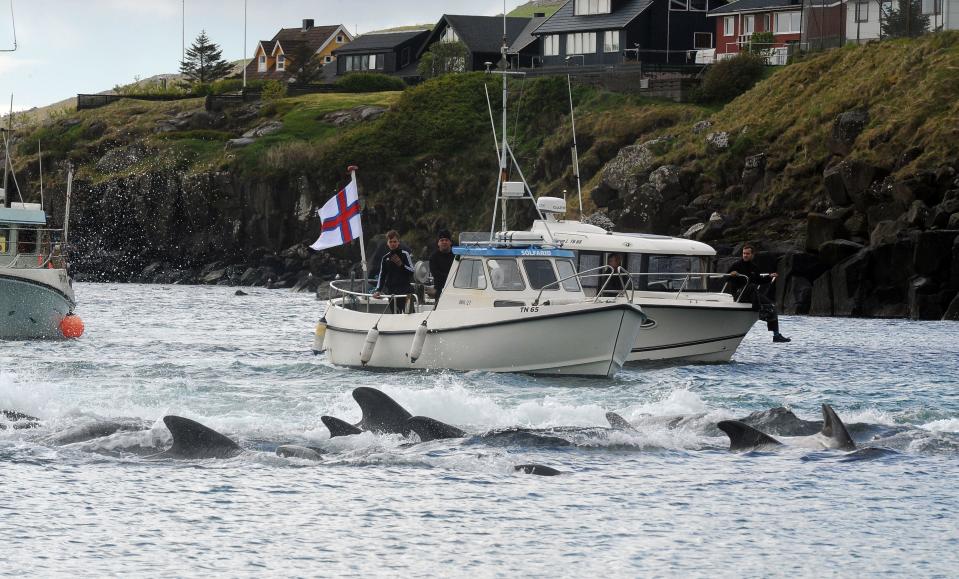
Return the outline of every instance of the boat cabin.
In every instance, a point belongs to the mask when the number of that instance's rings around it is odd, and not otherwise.
[[[566,250],[540,246],[510,247],[478,246],[453,247],[454,263],[436,309],[449,309],[467,306],[474,307],[509,307],[537,305],[546,301],[556,304],[582,301],[586,298],[574,264],[574,252]]]
[[[51,252],[51,230],[46,228],[46,215],[39,204],[23,203],[12,207],[0,207],[0,267],[33,268],[47,265]]]

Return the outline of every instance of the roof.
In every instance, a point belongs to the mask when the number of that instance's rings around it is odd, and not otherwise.
[[[299,42],[304,42],[308,45],[315,51],[324,45],[330,37],[342,27],[341,25],[325,25],[323,26],[314,26],[305,31],[301,27],[295,28],[285,28],[276,33],[272,40],[281,42],[285,47],[288,43]]]
[[[423,29],[422,30],[376,33],[368,33],[358,37],[348,44],[335,50],[334,53],[368,52],[379,50],[391,50],[408,41],[415,39],[421,35],[423,39],[429,34],[429,30]]]
[[[527,25],[514,41],[510,43],[509,53],[514,54],[523,50],[538,39],[533,35],[533,31],[546,21],[548,17],[534,17],[529,19],[529,21]]]
[[[499,257],[547,257],[574,258],[573,251],[547,247],[531,246],[523,248],[499,248],[487,246],[470,246],[462,247],[458,246],[451,249],[455,255],[472,256]]]
[[[44,211],[38,209],[20,208],[13,207],[7,208],[0,206],[0,227],[4,224],[33,225],[46,225],[46,215]]]
[[[275,42],[272,40],[261,40],[258,44],[263,47],[264,53],[271,56],[275,47]]]
[[[435,26],[427,44],[431,44],[439,39],[443,21],[456,32],[461,42],[473,53],[499,53],[502,46],[504,23],[504,18],[495,16],[449,15],[443,15],[439,23]],[[529,24],[530,18],[525,18],[505,17],[507,44],[511,45],[521,34]]]
[[[753,12],[790,9],[800,10],[802,5],[793,0],[736,0],[724,6],[709,11],[708,16],[711,16],[744,12]]]
[[[627,0],[621,3],[618,8],[608,14],[580,16],[574,14],[575,0],[570,0],[532,33],[536,35],[572,31],[579,31],[619,29],[624,28],[653,4],[653,0]]]

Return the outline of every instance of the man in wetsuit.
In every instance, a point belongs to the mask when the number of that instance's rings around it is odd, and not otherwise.
[[[454,256],[451,250],[452,246],[451,233],[447,230],[442,230],[438,232],[437,249],[430,257],[429,261],[430,269],[434,283],[435,300],[438,301],[447,281],[450,270],[454,260]]]
[[[615,297],[621,294],[626,289],[627,276],[620,272],[621,262],[621,258],[619,254],[613,253],[607,257],[607,265],[611,268],[604,276],[600,277],[599,287],[602,289],[601,295],[605,297]]]
[[[742,258],[731,265],[728,272],[731,277],[730,283],[736,290],[733,295],[738,296],[737,301],[743,302],[751,301],[754,311],[760,312],[760,319],[766,321],[768,330],[773,332],[773,342],[778,343],[791,342],[790,338],[783,336],[779,331],[779,324],[775,303],[766,296],[762,287],[765,282],[763,278],[764,274],[753,260],[755,253],[754,247],[750,243],[746,243],[742,250]],[[774,272],[767,275],[773,282],[777,279],[778,274]]]
[[[374,289],[373,298],[379,298],[383,292],[395,295],[412,293],[413,289],[411,282],[414,269],[410,253],[400,247],[400,241],[398,231],[391,230],[386,233],[388,250],[381,260],[376,288]],[[407,301],[406,297],[391,298],[391,309],[393,313],[401,313],[405,312]]]

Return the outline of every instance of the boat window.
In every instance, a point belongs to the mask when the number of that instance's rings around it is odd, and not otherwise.
[[[578,271],[583,272],[597,268],[603,264],[601,254],[589,252],[579,252],[578,259],[579,264]],[[601,272],[597,271],[585,275],[582,280],[582,286],[589,288],[594,288],[598,287]]]
[[[484,269],[481,260],[475,259],[461,259],[454,281],[454,287],[466,289],[485,289],[487,284]]]
[[[576,271],[571,261],[567,260],[557,260],[556,264],[560,279],[575,275]],[[581,290],[578,279],[574,277],[563,281],[562,285],[565,290],[571,292],[580,292]]]
[[[531,288],[537,290],[545,288],[547,291],[554,290],[558,290],[558,285],[555,284],[557,278],[550,260],[530,259],[525,259],[523,262],[527,277]],[[547,287],[545,287],[550,284],[554,284]]]
[[[493,290],[508,291],[521,291],[525,289],[525,284],[515,259],[491,259],[487,261],[490,272],[490,279]]]
[[[37,234],[36,230],[30,229],[20,229],[18,233],[17,244],[17,253],[24,254],[30,254],[37,253],[36,243],[37,241]]]
[[[0,253],[7,253],[8,249],[8,241],[10,238],[10,229],[0,229]]]
[[[705,272],[705,261],[703,257],[699,256],[667,255],[649,255],[648,260],[648,275],[645,280],[647,289],[655,291],[701,291],[705,290],[705,281],[703,276],[698,275],[688,276],[688,274],[697,274]]]

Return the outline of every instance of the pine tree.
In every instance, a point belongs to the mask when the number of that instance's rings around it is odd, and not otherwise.
[[[308,45],[304,44],[300,44],[296,48],[288,61],[286,69],[289,74],[294,78],[298,84],[308,84],[322,78],[323,63],[316,57],[314,51],[310,49]]]
[[[192,45],[186,52],[186,58],[180,64],[180,71],[190,83],[208,83],[224,77],[232,71],[232,65],[221,58],[221,49],[215,43],[211,43],[203,29]]]
[[[881,38],[912,37],[918,36],[928,31],[930,22],[929,16],[922,13],[922,0],[896,0],[887,4],[881,22]]]

